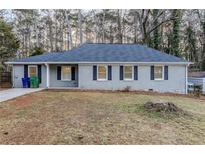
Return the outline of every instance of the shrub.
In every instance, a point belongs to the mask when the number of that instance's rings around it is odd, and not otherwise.
[[[198,85],[196,84],[192,87],[194,87],[194,95],[198,97],[200,97],[200,96],[202,93],[202,85]]]

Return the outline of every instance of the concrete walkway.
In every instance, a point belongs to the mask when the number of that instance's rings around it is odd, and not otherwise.
[[[0,102],[6,101],[20,96],[31,93],[43,90],[43,88],[11,88],[13,89],[9,89],[0,91]]]

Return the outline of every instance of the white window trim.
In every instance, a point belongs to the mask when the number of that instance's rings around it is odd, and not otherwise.
[[[97,81],[108,81],[108,66],[106,65],[101,64],[103,65],[97,65]],[[98,76],[98,67],[101,66],[105,66],[106,70],[106,79],[99,79]]]
[[[28,77],[30,77],[30,67],[35,67],[36,69],[36,76],[38,76],[38,70],[37,65],[28,65]]]
[[[124,65],[123,68],[123,80],[126,81],[133,81],[134,79],[134,67],[131,65]],[[132,70],[132,78],[131,79],[129,78],[125,78],[125,66],[131,66]]]
[[[156,81],[160,81],[164,80],[164,66],[162,65],[154,65],[154,69],[155,71],[155,67],[162,67],[162,78],[155,78],[155,75],[154,77],[155,82]],[[155,74],[155,72],[153,73]]]
[[[71,81],[72,75],[72,71],[70,74],[70,79],[63,79],[63,70],[62,72],[63,69],[62,68],[65,67],[70,67],[71,70],[71,66],[68,66],[64,65],[62,66],[61,66],[61,81]]]

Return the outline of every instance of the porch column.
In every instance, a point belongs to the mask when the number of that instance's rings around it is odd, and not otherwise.
[[[12,88],[16,87],[15,86],[14,84],[15,78],[14,65],[12,63]]]
[[[185,69],[185,94],[188,94],[188,66],[186,64]]]
[[[50,73],[49,64],[46,63],[45,66],[46,64],[46,68],[47,72],[46,70],[47,74],[46,77],[47,75],[46,86],[48,89],[50,86]]]

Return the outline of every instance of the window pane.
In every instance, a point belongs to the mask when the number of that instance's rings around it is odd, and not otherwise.
[[[124,76],[125,79],[132,79],[132,73],[125,73]]]
[[[99,66],[98,68],[98,72],[105,73],[106,71],[106,67],[104,66]]]
[[[106,73],[98,73],[98,78],[101,79],[106,79]]]
[[[124,79],[132,79],[132,66],[124,66]]]
[[[106,79],[107,74],[106,73],[106,66],[98,66],[98,79]]]
[[[29,67],[29,75],[30,77],[37,76],[37,68],[35,67],[31,67],[33,66]]]
[[[62,66],[62,79],[66,80],[70,80],[71,78],[71,67],[69,66]]]
[[[155,80],[156,79],[162,79],[163,75],[162,74],[163,70],[162,66],[155,66],[154,71]]]
[[[132,71],[132,66],[125,66],[125,74],[127,72],[131,73]]]

